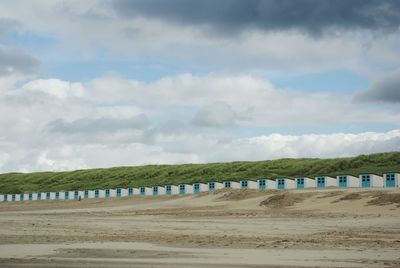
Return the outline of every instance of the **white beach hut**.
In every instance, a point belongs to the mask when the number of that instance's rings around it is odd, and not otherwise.
[[[349,175],[340,175],[336,177],[337,184],[335,185],[340,188],[355,187],[360,187],[360,178]]]
[[[212,191],[224,188],[224,185],[222,183],[216,182],[208,182],[208,191]]]
[[[161,186],[153,186],[152,189],[152,195],[155,196],[164,195],[166,194],[165,189],[165,187]]]
[[[319,176],[315,178],[316,182],[316,187],[318,188],[333,187],[337,186],[337,180],[334,178],[327,176]]]
[[[383,175],[384,181],[384,187],[400,187],[400,174],[398,173],[387,173]]]
[[[188,194],[192,194],[194,193],[194,189],[193,185],[185,184],[180,184],[179,187],[179,194],[182,195]]]
[[[193,192],[195,193],[199,193],[208,191],[208,185],[203,183],[194,183],[193,186]]]
[[[175,185],[167,185],[163,187],[165,188],[165,194],[168,195],[175,195],[179,194],[179,187]]]
[[[0,202],[3,202],[4,200],[4,195],[2,194],[0,194]]]
[[[294,180],[286,178],[280,178],[276,179],[276,189],[294,189],[296,188],[296,184]]]
[[[383,177],[373,174],[362,174],[359,176],[360,180],[360,187],[363,188],[378,187],[382,187],[384,186]]]
[[[314,188],[316,187],[316,183],[315,180],[307,177],[303,177],[299,178],[295,178],[296,188],[300,189],[303,188]]]
[[[240,188],[243,189],[258,189],[258,182],[249,180],[241,180],[240,183]]]
[[[151,196],[152,194],[152,189],[149,187],[143,187],[145,186],[139,188],[139,194],[142,196]]]
[[[240,183],[232,181],[225,181],[223,182],[224,188],[240,189],[241,187]]]
[[[258,188],[260,190],[272,189],[276,189],[277,188],[277,184],[275,180],[268,179],[264,178],[261,178],[257,180]]]

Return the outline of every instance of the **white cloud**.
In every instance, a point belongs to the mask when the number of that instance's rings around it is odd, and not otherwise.
[[[31,80],[20,86],[16,83],[0,95],[0,171],[57,170],[122,165],[134,165],[154,163],[170,163],[272,159],[282,157],[332,157],[384,151],[399,150],[400,131],[377,133],[316,135],[282,135],[265,133],[265,129],[277,127],[305,128],[310,127],[322,128],[348,124],[388,124],[393,129],[399,129],[400,112],[387,106],[352,103],[352,95],[327,93],[309,93],[276,88],[266,80],[251,76],[233,76],[212,74],[203,76],[185,74],[148,82],[129,80],[111,76],[98,78],[83,84],[53,79]]]

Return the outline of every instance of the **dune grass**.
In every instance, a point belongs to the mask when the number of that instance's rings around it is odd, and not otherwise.
[[[290,177],[299,177],[303,176],[312,177],[323,175],[333,176],[345,174],[358,176],[363,173],[372,173],[380,175],[385,172],[400,172],[400,152],[390,152],[345,158],[327,159],[313,159],[309,158],[295,159],[283,159],[266,161],[196,164],[166,165],[153,165],[130,167],[116,167],[112,168],[80,170],[64,172],[9,173],[0,174],[0,193],[16,193],[34,191],[52,191],[98,189],[124,187],[131,187],[201,182],[232,180],[267,178]]]

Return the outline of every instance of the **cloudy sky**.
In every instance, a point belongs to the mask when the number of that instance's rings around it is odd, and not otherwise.
[[[68,170],[82,168],[168,163],[195,163],[275,159],[285,157],[337,157],[400,150],[400,0],[366,0],[218,0],[189,1],[185,0],[124,0],[82,1],[42,0],[28,1],[2,0],[0,4],[0,172],[52,170]]]

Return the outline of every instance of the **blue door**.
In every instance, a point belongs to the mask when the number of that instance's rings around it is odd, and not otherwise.
[[[158,186],[154,186],[153,189],[153,196],[159,195],[158,194]]]
[[[298,178],[297,181],[297,188],[304,188],[304,178]]]
[[[179,193],[181,194],[185,194],[185,185],[181,184],[180,186],[179,184]]]
[[[12,194],[12,201],[15,202],[16,200],[16,195],[14,194]]]
[[[371,179],[369,175],[362,175],[362,188],[367,188],[371,187]]]
[[[20,201],[24,201],[24,194],[22,192],[20,195]]]
[[[317,187],[320,188],[324,188],[325,186],[325,177],[318,177],[317,180]]]
[[[347,176],[339,176],[339,187],[342,188],[346,188],[347,186]]]
[[[140,195],[144,196],[146,192],[145,187],[140,187]]]
[[[243,189],[247,189],[248,187],[248,181],[241,181],[241,188]]]
[[[117,197],[121,197],[121,190],[119,187],[116,191],[116,195]]]
[[[386,181],[385,183],[386,187],[395,187],[396,185],[395,178],[395,174],[386,174]]]
[[[29,200],[32,201],[33,199],[33,193],[29,193],[28,196]]]
[[[258,182],[258,186],[259,190],[265,190],[266,188],[266,180],[264,179],[259,179]]]
[[[8,195],[6,193],[4,196],[4,200],[2,201],[7,202],[8,200]]]
[[[46,194],[46,200],[50,200],[51,194],[52,193],[48,192]]]
[[[210,182],[208,183],[209,189],[209,191],[211,191],[215,190],[215,183],[214,182]]]
[[[64,197],[65,200],[69,200],[69,192],[65,192]]]
[[[227,181],[228,182],[224,182],[224,187],[227,188],[231,188],[231,182]]]
[[[109,198],[110,196],[110,191],[111,190],[107,189],[105,191],[105,198]]]
[[[86,190],[84,192],[84,199],[88,199],[89,197],[89,192],[90,191]]]
[[[55,195],[56,200],[59,200],[60,196],[60,193],[58,192],[56,192]]]
[[[128,196],[132,196],[133,194],[133,188],[128,188]]]
[[[172,186],[171,185],[167,185],[166,188],[166,195],[171,195],[172,193]]]
[[[200,185],[201,184],[198,183],[194,184],[194,191],[195,193],[199,193],[200,191]]]
[[[277,184],[277,188],[280,189],[285,189],[285,180],[283,179],[278,179]]]
[[[37,194],[37,200],[40,201],[41,199],[41,194],[39,191]]]
[[[99,190],[95,190],[95,197],[96,199],[99,198]]]

